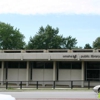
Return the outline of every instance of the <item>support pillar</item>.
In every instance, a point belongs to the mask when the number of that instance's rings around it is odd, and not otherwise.
[[[56,66],[56,61],[54,61],[53,64],[53,81],[56,81],[57,78],[56,73],[56,69],[57,71]]]
[[[4,77],[4,61],[2,61],[1,68],[1,87],[3,85]]]
[[[81,77],[82,83],[81,87],[84,87],[84,69],[85,65],[84,67],[84,61],[82,61],[82,70]]]
[[[26,86],[30,85],[29,84],[28,80],[29,82],[29,61],[27,61],[26,72]]]

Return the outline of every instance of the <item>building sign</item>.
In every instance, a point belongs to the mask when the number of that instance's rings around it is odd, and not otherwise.
[[[70,58],[68,59],[72,58],[70,59],[75,58],[73,59],[77,58],[77,55],[63,55],[63,58]]]
[[[63,58],[68,59],[79,59],[77,60],[82,59],[100,59],[100,55],[94,54],[78,54],[74,55],[76,54],[70,54],[72,55],[69,54],[67,55],[63,55]]]
[[[100,58],[100,55],[91,55],[92,58]]]
[[[94,59],[100,59],[100,55],[95,55],[91,54],[93,55],[80,55],[82,56],[80,58],[84,59],[82,58]]]
[[[90,58],[90,55],[81,55],[81,58]]]

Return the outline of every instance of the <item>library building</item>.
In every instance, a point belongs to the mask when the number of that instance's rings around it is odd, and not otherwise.
[[[34,49],[32,50],[0,50],[0,82],[2,86],[3,84],[3,82],[7,82],[11,83],[13,82],[17,84],[17,83],[21,81],[28,86],[31,84],[35,84],[38,81],[43,87],[48,86],[54,82],[56,82],[55,84],[59,86],[65,86],[69,87],[71,86],[71,82],[73,82],[73,86],[77,86],[84,87],[88,86],[88,81],[89,82],[91,83],[89,85],[92,86],[99,85],[100,79],[100,51],[98,48],[97,50],[91,49],[71,49],[73,50],[65,49],[49,49],[45,50],[41,49],[34,50]]]

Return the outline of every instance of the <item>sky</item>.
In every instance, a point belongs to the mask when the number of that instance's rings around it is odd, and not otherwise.
[[[0,0],[0,21],[6,23],[10,24],[10,25],[15,27],[13,28],[18,28],[20,31],[25,37],[25,41],[27,44],[31,35],[33,37],[38,31],[41,26],[45,27],[44,28],[48,25],[52,26],[54,28],[59,28],[59,35],[63,35],[63,37],[73,36],[71,37],[77,39],[77,46],[79,46],[84,47],[88,42],[92,47],[93,41],[95,41],[97,37],[100,37],[100,0]]]

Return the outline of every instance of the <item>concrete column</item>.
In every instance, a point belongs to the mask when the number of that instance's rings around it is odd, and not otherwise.
[[[4,61],[2,61],[1,70],[1,82],[2,80],[1,85],[3,85],[4,77]]]
[[[29,61],[27,61],[26,73],[26,79],[27,83],[26,81],[26,86],[30,85],[28,84],[29,78]]]
[[[53,64],[53,81],[56,81],[57,76],[56,75],[56,69],[57,71],[56,66],[56,61],[54,61]]]
[[[84,67],[84,61],[82,61],[82,71],[81,75],[82,85],[80,86],[84,87],[84,69],[85,65]]]

